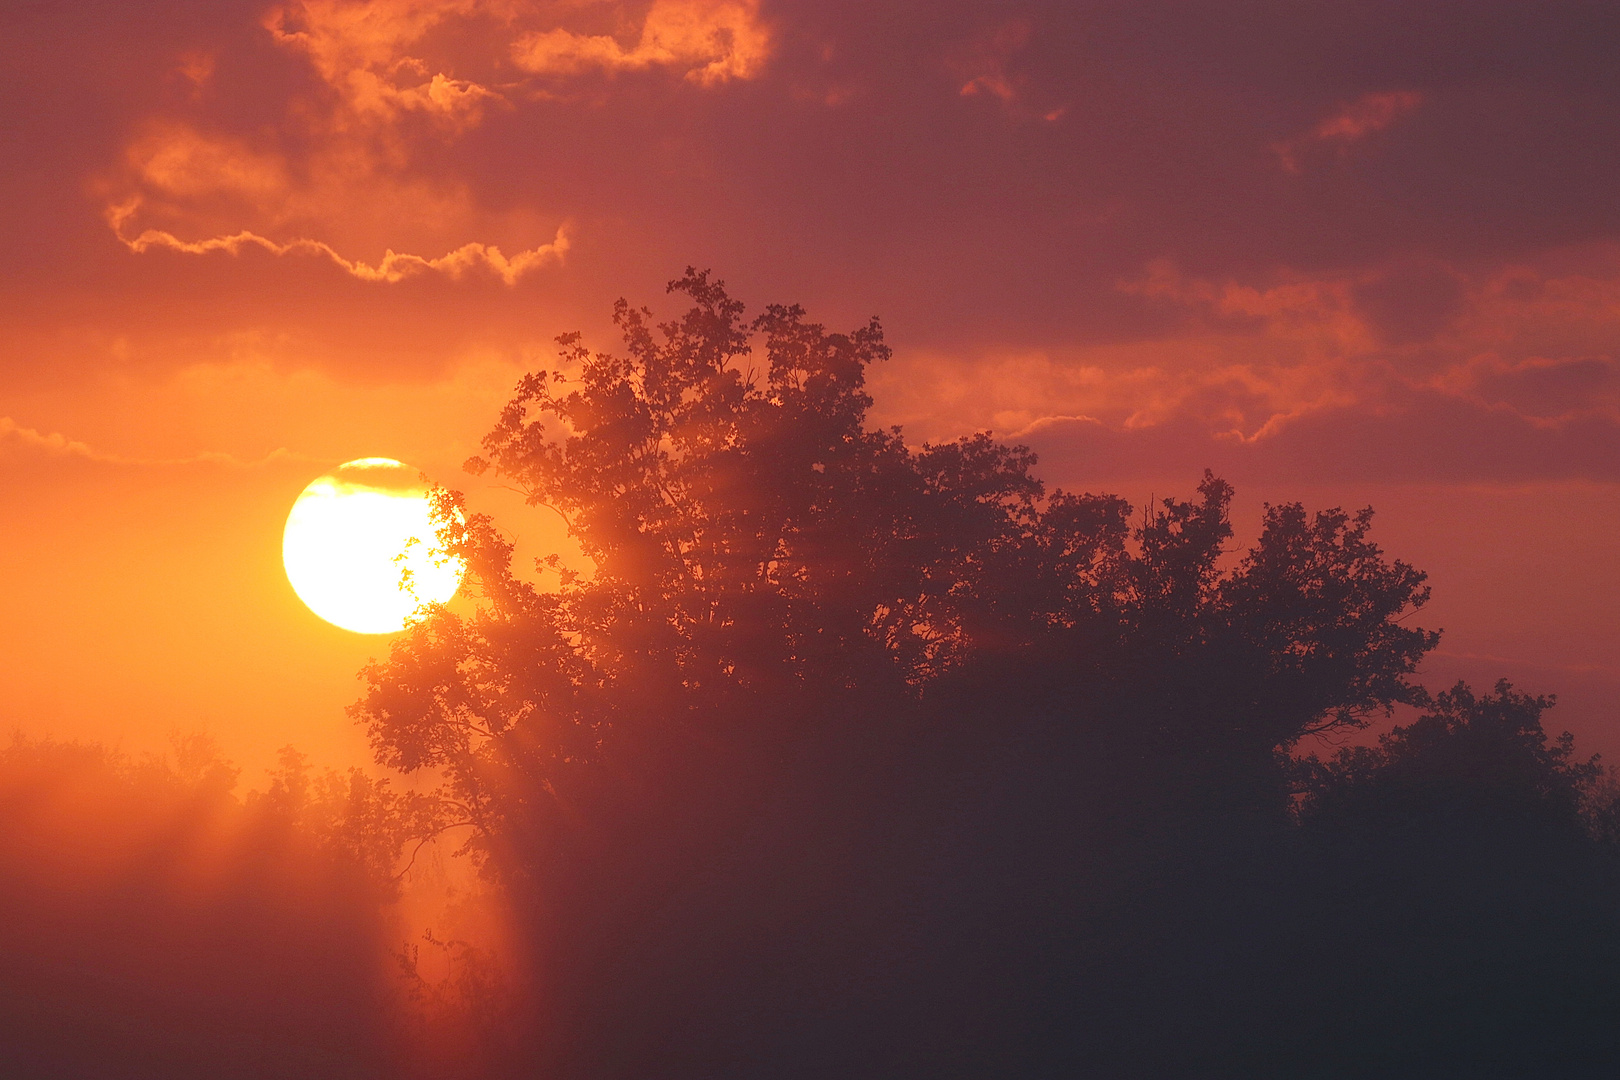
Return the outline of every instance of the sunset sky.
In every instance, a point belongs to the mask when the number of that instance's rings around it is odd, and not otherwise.
[[[1514,681],[1562,697],[1549,725],[1620,761],[1620,68],[1613,2],[1009,2],[802,0],[156,0],[148,4],[12,0],[0,26],[0,719],[13,728],[158,748],[171,730],[207,728],[236,761],[257,770],[289,742],[334,765],[361,757],[365,739],[345,717],[360,666],[388,642],[324,624],[296,598],[281,568],[281,526],[303,486],[340,461],[386,455],[463,489],[537,553],[559,543],[556,520],[460,470],[524,371],[550,362],[556,334],[578,329],[598,348],[617,346],[608,317],[619,296],[671,313],[662,285],[690,264],[712,268],[750,306],[793,301],[840,330],[880,315],[896,356],[874,374],[875,417],[919,442],[985,429],[1037,449],[1049,485],[1127,495],[1189,495],[1207,465],[1237,486],[1236,528],[1252,540],[1265,500],[1377,508],[1376,539],[1433,575],[1434,600],[1419,621],[1446,630],[1425,680]]]

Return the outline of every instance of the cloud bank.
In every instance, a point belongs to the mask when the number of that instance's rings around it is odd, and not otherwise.
[[[773,39],[755,0],[654,0],[632,34],[586,33],[561,27],[533,28],[569,8],[500,0],[296,0],[270,9],[262,27],[285,56],[301,60],[316,81],[313,94],[289,97],[273,130],[249,136],[206,130],[175,116],[153,116],[126,149],[125,193],[106,206],[105,216],[120,241],[134,254],[160,249],[195,255],[236,254],[247,248],[316,255],[362,281],[390,283],[424,272],[456,279],[482,269],[510,286],[531,272],[563,261],[569,246],[565,213],[552,238],[507,256],[499,243],[464,239],[437,257],[395,249],[421,223],[489,229],[488,216],[463,184],[422,173],[417,162],[477,128],[491,108],[515,108],[533,94],[555,94],[565,83],[596,73],[667,71],[703,89],[758,77],[772,53]],[[290,225],[330,234],[369,220],[374,236],[395,236],[380,256],[368,262],[331,237],[286,234]],[[458,74],[444,56],[444,43],[469,36],[486,50],[464,62],[489,74],[475,78]],[[176,69],[200,96],[217,76],[215,58],[186,54]],[[238,223],[226,230],[208,229],[224,219]],[[618,23],[630,15],[608,4]]]

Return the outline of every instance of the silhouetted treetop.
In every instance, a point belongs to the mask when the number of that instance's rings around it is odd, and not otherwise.
[[[1268,508],[1259,542],[1233,564],[1227,556],[1231,487],[1207,473],[1193,500],[1164,499],[1138,517],[1118,496],[1048,492],[1034,474],[1035,455],[981,433],[944,443],[909,446],[898,429],[868,429],[867,367],[890,356],[878,322],[832,334],[796,306],[770,306],[752,320],[709,273],[692,270],[669,286],[692,306],[669,323],[620,301],[613,316],[625,339],[623,355],[590,352],[576,333],[562,336],[559,368],[526,375],[468,470],[492,470],[562,517],[595,570],[580,576],[542,559],[550,587],[513,568],[512,549],[491,520],[443,494],[445,540],[471,564],[482,602],[470,617],[434,609],[395,642],[389,660],[368,668],[369,691],[356,708],[384,762],[402,768],[445,767],[468,815],[489,833],[553,834],[592,797],[594,763],[639,760],[638,768],[694,768],[667,740],[698,740],[715,764],[737,747],[820,737],[841,726],[904,726],[905,700],[928,700],[943,675],[1031,663],[1062,683],[1078,723],[1138,729],[1161,742],[1220,747],[1262,761],[1307,731],[1352,724],[1416,695],[1407,678],[1437,636],[1401,621],[1428,599],[1422,572],[1388,558],[1368,539],[1371,511],[1308,513],[1296,503]]]
[[[1570,733],[1549,739],[1542,725],[1542,714],[1554,704],[1554,697],[1523,694],[1501,679],[1492,692],[1478,696],[1463,682],[1437,695],[1418,719],[1381,737],[1377,745],[1346,748],[1325,764],[1309,758],[1304,764],[1307,814],[1326,821],[1358,820],[1383,824],[1391,819],[1441,815],[1473,829],[1492,819],[1511,818],[1579,829],[1602,770],[1595,759],[1576,760]]]

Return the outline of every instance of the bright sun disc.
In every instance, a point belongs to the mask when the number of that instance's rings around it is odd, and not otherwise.
[[[458,589],[465,568],[462,560],[446,557],[438,547],[427,486],[416,470],[389,458],[367,458],[348,462],[307,485],[291,509],[284,532],[283,555],[287,576],[296,593],[313,612],[335,625],[358,633],[388,633],[400,630],[421,604],[447,602]]]

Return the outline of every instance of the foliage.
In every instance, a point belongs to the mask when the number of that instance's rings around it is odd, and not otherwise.
[[[1064,926],[1131,880],[1150,880],[1182,841],[1234,816],[1285,829],[1289,775],[1279,755],[1304,733],[1353,727],[1423,694],[1410,677],[1438,636],[1405,622],[1429,598],[1423,575],[1370,541],[1371,513],[1268,506],[1259,540],[1246,552],[1231,551],[1230,486],[1207,472],[1192,499],[1163,499],[1139,513],[1116,496],[1046,490],[1031,452],[981,434],[922,447],[867,424],[866,369],[890,355],[877,321],[838,334],[779,304],[749,320],[716,279],[691,270],[670,286],[690,307],[668,323],[621,301],[622,355],[594,352],[565,334],[557,368],[526,375],[468,468],[522,489],[532,507],[562,517],[589,566],[569,567],[555,556],[521,567],[497,523],[448,490],[438,495],[442,542],[469,565],[477,602],[467,614],[431,607],[365,673],[367,691],[353,709],[385,766],[443,772],[447,804],[474,828],[470,848],[508,887],[534,953],[536,1054],[525,1067],[558,1075],[736,1075],[778,1068],[787,1052],[807,1076],[874,1069],[894,1047],[932,1048],[894,1075],[998,1071],[989,1048],[1015,1036],[1035,971],[1077,970],[1092,962],[1029,929]],[[804,1005],[809,986],[862,988],[846,1007],[888,1018],[859,1028],[817,1020],[842,990]],[[994,1029],[971,1049],[950,1050],[961,1033]]]
[[[1540,720],[1555,699],[1521,693],[1502,679],[1491,692],[1478,697],[1462,682],[1436,696],[1419,718],[1380,737],[1377,747],[1349,747],[1325,764],[1311,758],[1301,763],[1306,816],[1323,820],[1411,818],[1416,815],[1445,815],[1477,828],[1481,820],[1511,818],[1571,827],[1585,820],[1593,808],[1603,771],[1594,758],[1583,762],[1574,758],[1573,737],[1567,732],[1549,741]]]
[[[427,929],[419,943],[411,943],[394,954],[404,1000],[397,1003],[400,1028],[395,1035],[402,1074],[448,1080],[496,1076],[503,1060],[508,1059],[524,1019],[515,1007],[519,999],[509,968],[496,953],[460,939],[442,939]],[[429,950],[426,962],[423,956],[423,945]],[[426,969],[438,968],[436,976]]]
[[[270,816],[314,842],[322,852],[341,863],[362,869],[377,886],[392,896],[404,871],[399,870],[402,850],[414,854],[424,844],[459,823],[439,795],[416,792],[395,792],[388,777],[375,777],[354,766],[342,773],[329,768],[312,777],[307,756],[290,745],[279,750],[279,767],[273,771],[266,791],[249,794],[247,808]]]
[[[1055,657],[1084,682],[1087,694],[1132,672],[1142,737],[1218,745],[1264,759],[1305,732],[1355,724],[1415,694],[1407,677],[1437,637],[1400,621],[1428,598],[1421,572],[1385,556],[1367,537],[1371,514],[1269,507],[1259,544],[1226,571],[1230,486],[1206,474],[1195,501],[1164,500],[1131,525],[1132,508],[1118,497],[1045,491],[1028,450],[996,443],[987,433],[911,449],[898,430],[868,430],[865,369],[889,356],[876,320],[847,334],[829,333],[795,306],[770,306],[753,321],[709,274],[690,271],[669,287],[692,301],[684,317],[654,326],[648,311],[617,304],[627,354],[590,353],[575,333],[561,337],[561,367],[525,376],[469,471],[493,470],[563,518],[594,569],[583,577],[542,562],[560,577],[548,588],[519,571],[495,523],[443,493],[445,543],[473,567],[483,603],[470,618],[434,609],[365,672],[370,688],[356,709],[382,762],[398,769],[442,768],[483,844],[512,842],[526,861],[548,849],[590,801],[603,765],[680,769],[669,740],[699,740],[728,762],[740,746],[785,748],[804,738],[832,739],[839,715],[873,728],[905,725],[906,706],[990,658]]]
[[[438,493],[443,539],[473,567],[477,601],[465,615],[435,607],[395,640],[355,709],[382,764],[445,781],[429,795],[356,770],[318,772],[288,747],[264,791],[236,799],[237,773],[205,737],[178,738],[170,755],[132,760],[100,747],[19,740],[0,754],[0,987],[9,1067],[20,1075],[575,1077],[1390,1076],[1611,1075],[1620,1046],[1620,804],[1613,778],[1541,727],[1552,698],[1458,685],[1432,698],[1412,679],[1438,635],[1406,624],[1429,597],[1423,575],[1370,541],[1371,513],[1268,506],[1254,545],[1234,551],[1230,486],[1206,472],[1194,495],[1134,509],[1118,497],[1046,490],[1029,452],[982,435],[922,447],[867,424],[866,368],[889,355],[877,323],[831,334],[795,307],[770,307],[753,320],[705,273],[671,284],[692,306],[668,324],[620,303],[625,356],[592,353],[565,335],[559,369],[526,376],[470,467],[517,484],[541,512],[562,514],[590,566],[520,565],[497,523]],[[386,948],[399,865],[431,838],[460,827],[514,909],[501,954],[430,934],[401,953]],[[1403,705],[1418,718],[1327,761],[1288,757],[1302,735],[1361,727]]]
[[[1417,719],[1382,736],[1377,745],[1347,748],[1326,763],[1307,758],[1300,766],[1303,800],[1289,858],[1291,899],[1277,915],[1298,925],[1275,979],[1292,987],[1282,1026],[1313,1031],[1312,1044],[1296,1050],[1291,1075],[1528,1076],[1601,1076],[1611,1072],[1619,1044],[1609,1019],[1620,1000],[1620,863],[1615,843],[1612,783],[1595,761],[1576,758],[1569,734],[1550,739],[1541,725],[1552,698],[1525,694],[1503,681],[1482,695],[1459,683],[1426,703]]]
[[[353,859],[261,799],[248,806],[233,793],[238,774],[205,734],[175,736],[170,754],[130,756],[100,745],[18,737],[0,750],[0,809],[7,823],[0,840],[0,1017],[7,1076],[210,1077],[377,1076],[387,1058],[377,956],[386,933],[382,907],[390,892],[365,866],[397,858],[398,848]]]

